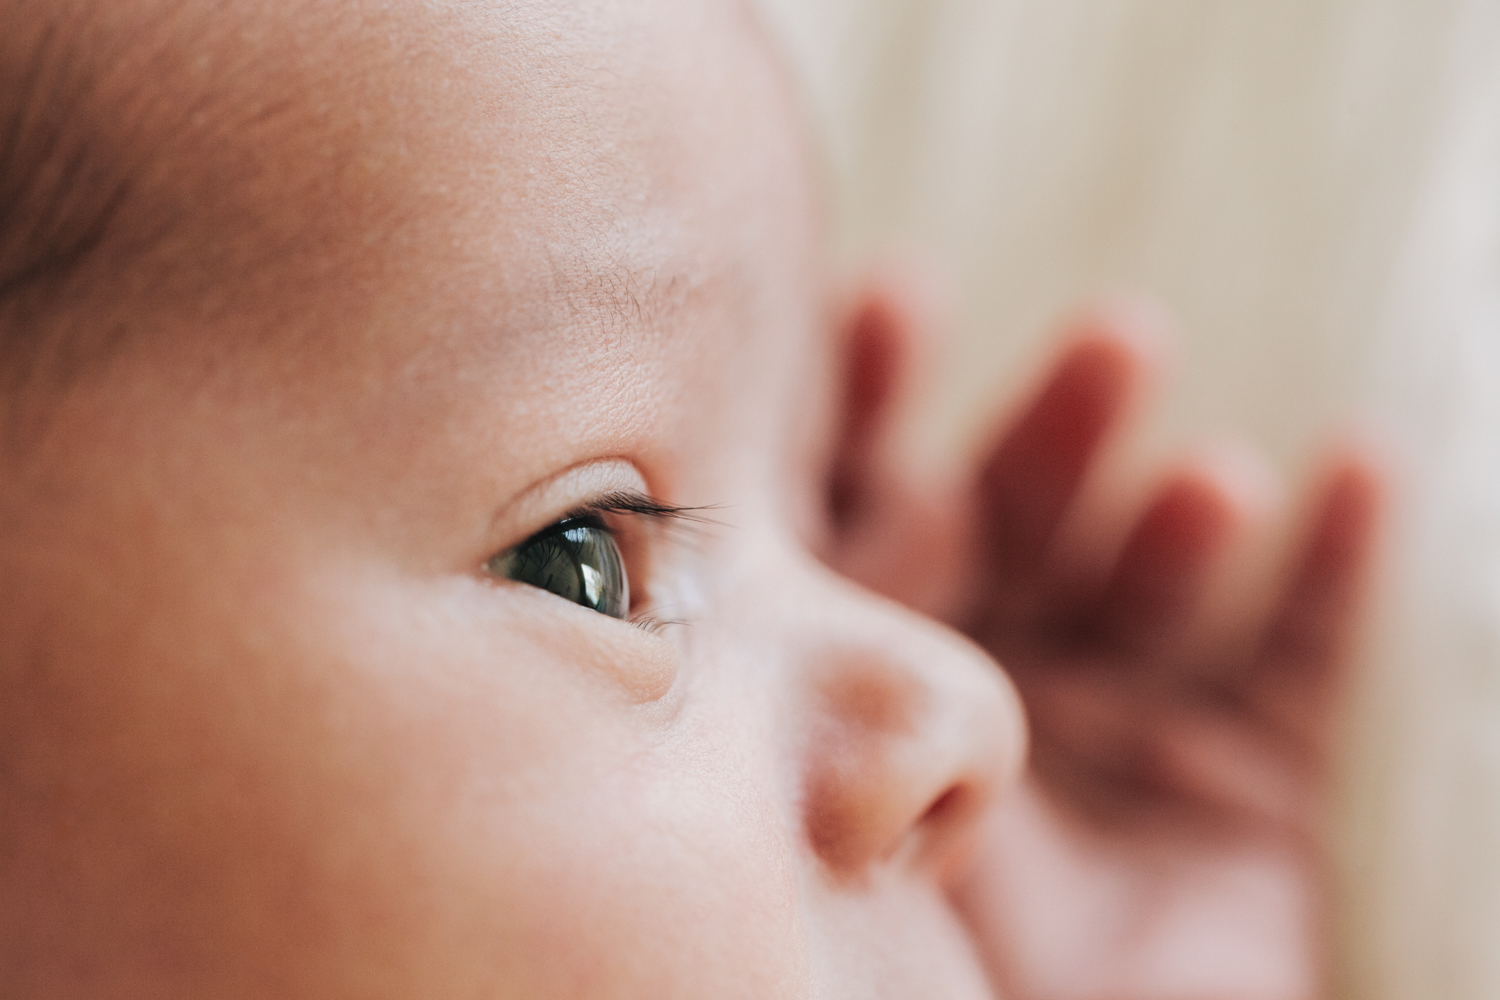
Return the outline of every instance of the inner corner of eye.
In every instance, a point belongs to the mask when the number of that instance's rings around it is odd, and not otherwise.
[[[483,570],[488,574],[494,577],[510,579],[513,571],[513,566],[516,549],[512,548],[496,554],[485,560],[483,564]]]

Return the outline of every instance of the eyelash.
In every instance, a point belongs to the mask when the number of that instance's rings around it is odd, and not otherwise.
[[[609,513],[621,513],[638,515],[663,520],[701,524],[712,523],[709,519],[697,516],[697,512],[716,508],[708,507],[685,507],[670,505],[646,494],[633,491],[613,491],[602,496],[569,513],[564,519]]]

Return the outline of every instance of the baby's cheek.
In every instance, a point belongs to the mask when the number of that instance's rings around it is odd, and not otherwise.
[[[321,910],[352,946],[344,957],[351,969],[383,969],[382,982],[403,982],[406,995],[489,994],[529,997],[770,997],[801,994],[804,975],[798,905],[787,837],[746,734],[709,717],[678,689],[657,704],[641,703],[630,654],[651,638],[557,602],[558,619],[532,614],[510,629],[473,612],[469,593],[429,603],[429,612],[399,628],[367,625],[340,696],[347,718],[326,744],[350,795],[329,812],[319,851],[325,876]],[[584,643],[576,629],[598,626],[624,638],[618,643]],[[607,648],[618,648],[621,663],[600,663]]]
[[[789,876],[783,839],[772,816],[753,805],[761,790],[736,785],[704,766],[702,751],[687,755],[674,748],[648,752],[625,774],[565,791],[532,804],[521,824],[497,811],[496,821],[512,825],[492,842],[506,845],[490,869],[502,918],[497,932],[508,953],[505,975],[527,996],[761,997],[804,995],[805,967],[794,884]]]
[[[540,644],[500,634],[466,605],[362,571],[326,587],[298,584],[292,573],[254,599],[240,586],[233,602],[181,593],[148,615],[63,635],[46,675],[10,698],[10,715],[30,721],[6,743],[9,773],[0,882],[6,901],[0,979],[30,996],[360,997],[773,997],[795,993],[803,962],[785,841],[760,776],[732,761],[733,738],[697,719],[687,702],[669,711],[568,655],[570,643]]]

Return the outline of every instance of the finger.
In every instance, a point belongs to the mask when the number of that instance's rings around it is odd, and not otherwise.
[[[1176,706],[1159,714],[1149,734],[1149,748],[1145,753],[1156,781],[1175,795],[1226,816],[1310,840],[1319,816],[1315,786],[1297,748],[1284,742],[1251,719],[1237,715],[1204,711],[1194,706]]]
[[[1033,679],[1025,691],[1033,738],[1030,762],[1036,778],[1090,812],[1114,813],[1118,819],[1160,811],[1168,802],[1289,831],[1308,832],[1316,815],[1314,774],[1297,743],[1289,743],[1229,702],[1210,696],[1167,699],[1130,678],[1120,677],[1111,664],[1097,663],[1079,672]]]
[[[1289,830],[1304,827],[1313,817],[1313,785],[1299,747],[1283,740],[1250,717],[1215,699],[1166,699],[1099,664],[1107,673],[1085,670],[1081,675],[1053,676],[1033,681],[1026,695],[1032,728],[1031,771],[1046,785],[1092,813],[1115,814],[1117,820],[1154,812],[1171,803]]]
[[[1284,590],[1267,627],[1251,679],[1280,689],[1289,698],[1304,701],[1311,710],[1319,705],[1318,693],[1326,693],[1334,685],[1354,631],[1359,603],[1369,582],[1383,496],[1383,479],[1375,463],[1366,456],[1350,453],[1331,461],[1326,472]]]
[[[1182,464],[1164,479],[1129,533],[1116,564],[1096,602],[1090,604],[1090,620],[1083,623],[1103,647],[1137,654],[1137,662],[1147,664],[1156,659],[1163,667],[1192,634],[1210,604],[1210,591],[1221,578],[1234,550],[1240,546],[1253,525],[1263,522],[1275,491],[1274,479],[1254,455],[1222,446]],[[1219,634],[1220,644],[1229,638]]]
[[[956,603],[969,565],[962,543],[965,511],[960,502],[957,471],[918,455],[913,446],[913,410],[942,350],[946,308],[944,290],[932,271],[913,261],[891,259],[870,272],[851,299],[846,315],[839,367],[843,391],[826,489],[827,537],[819,542],[820,555],[837,571],[879,593],[927,614],[942,615]]]
[[[892,486],[900,486],[901,471],[892,467],[898,462],[899,437],[909,422],[906,418],[934,365],[946,319],[945,297],[934,276],[916,263],[891,260],[872,270],[861,284],[848,309],[840,371],[844,390],[829,485],[829,509],[835,530],[844,530],[859,521]]]
[[[1041,571],[1061,523],[1107,438],[1141,397],[1162,352],[1165,322],[1143,306],[1117,306],[1098,308],[1075,323],[1072,338],[1031,403],[1008,429],[981,468],[979,484],[979,514],[991,579],[1000,584],[1032,579]]]

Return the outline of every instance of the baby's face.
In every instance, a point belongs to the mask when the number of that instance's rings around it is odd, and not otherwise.
[[[31,383],[45,387],[67,366],[65,389],[13,407],[6,433],[27,443],[0,484],[0,991],[51,997],[983,997],[987,991],[946,893],[974,815],[1019,766],[1020,712],[996,666],[955,635],[839,580],[816,559],[838,397],[810,191],[785,90],[740,10],[699,0],[584,5],[244,3],[224,5],[121,3],[64,24],[46,57],[92,61],[91,142],[139,171],[57,323],[79,335],[118,331],[83,360],[44,353]],[[652,509],[655,503],[702,508],[695,524]]]

